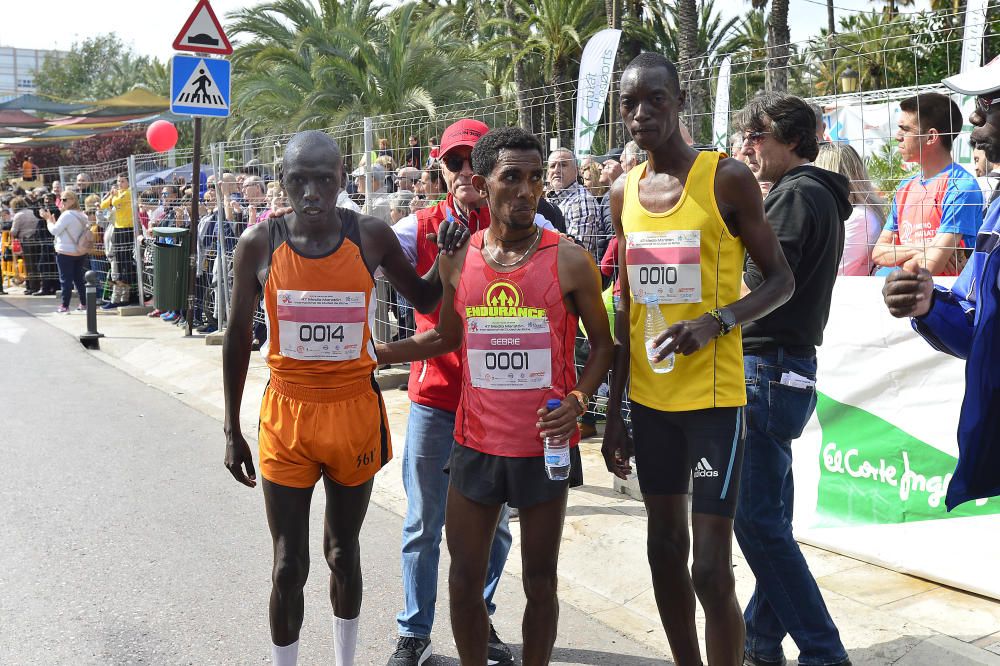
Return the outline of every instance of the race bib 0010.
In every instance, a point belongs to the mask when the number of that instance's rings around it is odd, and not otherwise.
[[[551,387],[551,337],[547,318],[495,317],[468,317],[467,322],[466,340],[467,360],[472,387],[499,390],[516,390],[546,388]]]
[[[701,287],[700,230],[674,230],[670,231],[636,232],[626,234],[626,253],[627,271],[630,289],[637,303],[654,295],[661,304],[699,303],[702,299]]]
[[[360,357],[367,313],[364,292],[353,292],[277,290],[277,317],[279,329],[280,354],[286,357],[301,360],[334,361],[356,360]]]

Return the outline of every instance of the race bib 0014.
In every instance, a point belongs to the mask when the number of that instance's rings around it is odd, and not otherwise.
[[[280,354],[286,357],[301,360],[334,361],[354,360],[360,358],[367,312],[364,292],[353,292],[277,290],[277,317],[279,328]]]
[[[635,232],[626,235],[626,257],[629,285],[635,300],[639,302],[651,296],[656,296],[661,304],[700,303],[701,299],[700,230],[675,230],[673,231]]]
[[[466,339],[467,359],[472,387],[499,390],[514,390],[547,388],[551,386],[551,337],[547,318],[495,317],[468,317]]]

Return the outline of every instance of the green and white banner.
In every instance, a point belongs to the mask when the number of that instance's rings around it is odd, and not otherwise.
[[[908,573],[1000,599],[1000,579],[994,572],[1000,557],[1000,498],[967,503],[947,514],[943,500],[956,463],[958,416],[964,392],[964,362],[935,351],[913,332],[908,321],[891,318],[881,301],[882,278],[840,277],[837,283],[823,346],[818,355],[817,410],[801,439],[794,443],[794,472],[796,487],[795,533],[798,540]]]
[[[605,29],[594,34],[587,43],[582,54],[579,73],[574,142],[574,153],[578,159],[590,154],[592,142],[607,100],[608,93],[613,76],[615,59],[622,30],[614,29]]]

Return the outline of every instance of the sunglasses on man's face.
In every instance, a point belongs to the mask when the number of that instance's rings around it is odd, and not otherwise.
[[[462,169],[465,163],[469,162],[471,167],[471,162],[469,158],[465,158],[457,155],[451,155],[444,157],[443,162],[448,170],[453,173],[459,173]]]
[[[743,138],[743,145],[754,145],[762,141],[765,136],[773,133],[769,131],[753,131],[744,133]]]

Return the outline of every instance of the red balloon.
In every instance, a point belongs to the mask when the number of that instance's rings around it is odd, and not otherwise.
[[[149,125],[147,129],[146,137],[149,144],[156,152],[163,152],[171,149],[176,145],[178,138],[178,133],[176,127],[170,122],[163,120],[158,120]]]

